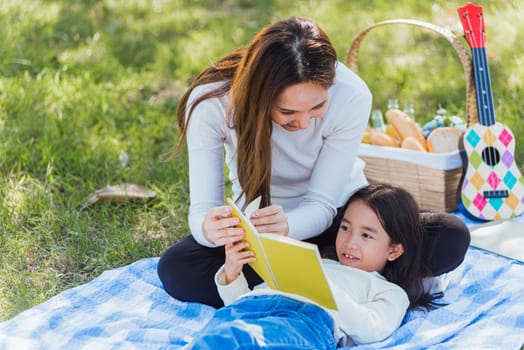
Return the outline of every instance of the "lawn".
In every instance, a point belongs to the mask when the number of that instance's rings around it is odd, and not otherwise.
[[[0,191],[3,199],[0,203],[0,320],[4,320],[51,297],[64,290],[91,280],[105,270],[128,264],[142,258],[160,255],[166,248],[187,234],[188,181],[185,154],[169,161],[169,153],[178,139],[175,118],[177,100],[190,80],[204,67],[230,50],[243,45],[263,26],[275,20],[295,15],[314,19],[328,32],[342,61],[353,38],[360,30],[377,21],[396,18],[414,18],[452,28],[458,33],[460,28],[456,11],[460,3],[449,1],[422,2],[415,0],[386,1],[352,0],[327,1],[185,0],[109,0],[101,1],[1,0],[0,5]],[[430,120],[440,104],[450,113],[465,117],[465,79],[456,53],[445,39],[421,29],[403,25],[380,28],[369,33],[362,43],[359,62],[361,73],[375,95],[374,108],[384,108],[389,97],[414,103],[418,122]],[[518,16],[524,12],[524,5],[516,1],[479,1],[484,7],[488,39],[487,49],[492,79],[497,120],[509,126],[517,137],[517,158],[520,169],[524,170],[524,117],[521,100],[524,90],[524,24]],[[158,192],[153,200],[116,205],[105,204],[79,210],[92,192],[105,186],[124,182],[140,184]]]

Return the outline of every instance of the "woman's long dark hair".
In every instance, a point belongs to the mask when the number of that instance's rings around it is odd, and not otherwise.
[[[425,244],[418,205],[410,193],[401,188],[383,184],[373,184],[362,188],[352,195],[341,212],[342,215],[350,204],[356,201],[361,201],[374,211],[391,240],[391,244],[402,244],[405,252],[394,261],[388,261],[384,269],[381,273],[387,280],[400,286],[406,291],[410,301],[410,308],[422,307],[428,309],[432,309],[439,305],[435,300],[443,295],[433,295],[426,291],[423,284],[423,278],[430,275],[429,269],[423,260],[423,255]]]
[[[245,195],[245,203],[249,203],[258,196],[262,196],[261,207],[271,204],[270,184],[271,176],[271,140],[272,126],[271,111],[278,97],[286,88],[299,83],[312,82],[327,88],[333,84],[335,76],[336,52],[325,32],[315,22],[295,17],[275,23],[261,30],[246,47],[232,52],[202,72],[194,81],[179,102],[177,114],[178,125],[181,132],[178,151],[186,138],[188,121],[196,105],[209,98],[223,96],[230,93],[232,98],[228,116],[231,127],[235,129],[238,142],[237,150],[238,178],[243,192],[240,196]],[[224,82],[218,88],[198,98],[191,106],[187,106],[189,96],[196,86],[212,82]]]

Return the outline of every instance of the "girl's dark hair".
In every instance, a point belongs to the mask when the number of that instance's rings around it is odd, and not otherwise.
[[[361,201],[374,211],[391,240],[392,244],[402,244],[405,252],[394,261],[388,261],[384,269],[381,273],[387,280],[398,285],[404,289],[410,299],[410,309],[421,307],[430,310],[440,305],[435,299],[442,297],[442,293],[433,295],[426,291],[423,284],[423,278],[431,275],[429,270],[423,259],[425,243],[418,205],[412,195],[404,189],[384,184],[372,184],[362,188],[353,194],[341,211],[342,215],[350,204],[356,201]]]
[[[188,122],[196,105],[209,98],[224,96],[230,92],[232,98],[228,116],[231,127],[235,129],[238,142],[237,150],[238,178],[247,204],[261,194],[261,208],[271,204],[270,184],[271,174],[271,140],[272,126],[271,111],[278,97],[286,88],[299,83],[313,82],[327,88],[334,83],[337,54],[325,32],[314,22],[297,17],[293,17],[275,23],[262,29],[246,47],[232,52],[202,72],[193,82],[179,102],[177,114],[178,125],[181,132],[177,153],[185,140]],[[224,82],[218,88],[198,98],[191,106],[187,106],[189,95],[197,86],[212,82]]]

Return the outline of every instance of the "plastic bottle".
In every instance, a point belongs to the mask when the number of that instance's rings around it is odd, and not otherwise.
[[[436,121],[437,125],[437,127],[441,127],[446,126],[448,125],[445,125],[447,118],[447,110],[443,107],[440,104],[439,107],[437,111],[436,110],[436,114],[433,119]]]
[[[373,128],[379,131],[384,132],[386,131],[386,129],[382,113],[383,112],[379,109],[374,109],[372,112],[371,119],[371,123]]]
[[[411,103],[406,103],[404,104],[404,108],[403,110],[408,116],[414,120],[415,120],[415,114],[414,105]]]
[[[394,98],[389,98],[391,99],[388,99],[387,109],[397,109],[399,108],[399,104],[398,99]]]

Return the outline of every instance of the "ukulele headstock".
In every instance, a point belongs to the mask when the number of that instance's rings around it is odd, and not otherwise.
[[[459,15],[464,31],[464,35],[468,43],[471,48],[485,48],[486,36],[484,22],[484,18],[483,11],[482,7],[476,5],[469,1],[467,4],[458,8]]]

